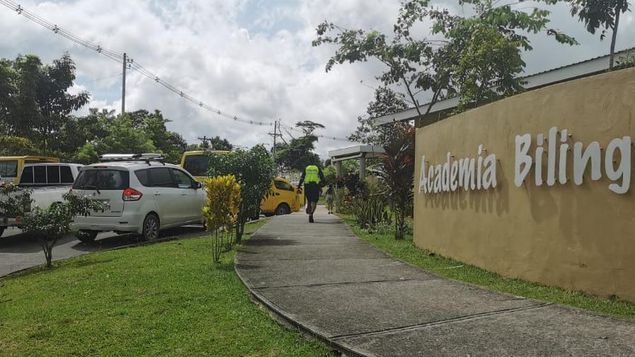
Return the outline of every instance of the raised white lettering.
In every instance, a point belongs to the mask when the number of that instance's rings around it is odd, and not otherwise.
[[[515,159],[514,182],[517,187],[520,187],[523,183],[531,168],[532,162],[532,158],[528,154],[531,142],[531,138],[530,134],[525,134],[523,135],[517,135],[515,139]]]
[[[624,194],[630,189],[631,169],[631,139],[628,135],[622,138],[616,138],[611,141],[607,147],[605,159],[605,170],[607,178],[614,181],[622,180],[621,185],[613,183],[608,186],[608,189],[618,194]],[[616,170],[613,159],[616,150],[620,151],[620,161]]]

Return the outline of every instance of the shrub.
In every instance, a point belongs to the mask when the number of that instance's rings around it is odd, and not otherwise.
[[[267,150],[261,145],[257,145],[248,151],[240,150],[221,155],[214,155],[210,156],[210,165],[209,176],[230,175],[234,175],[241,188],[240,193],[240,204],[237,219],[235,226],[236,230],[236,241],[240,242],[244,229],[245,223],[259,211],[260,203],[270,191],[271,186],[275,173],[275,167],[273,159]]]
[[[381,182],[384,196],[390,204],[395,214],[395,239],[403,239],[406,233],[407,227],[406,217],[412,213],[414,165],[415,145],[415,129],[411,125],[405,124],[396,124],[394,130],[388,141],[384,146],[385,154],[382,158],[382,163],[376,171],[378,178]]]
[[[223,247],[226,243],[231,247],[232,227],[237,221],[239,212],[241,188],[233,175],[226,175],[206,179],[203,183],[206,189],[207,197],[203,212],[207,229],[212,235],[212,256],[215,263],[219,262]]]
[[[21,217],[30,210],[32,201],[31,196],[31,191],[20,187],[11,183],[6,183],[4,184],[0,184],[0,216],[9,217]]]
[[[371,195],[365,198],[358,198],[353,201],[352,208],[352,212],[354,215],[359,226],[366,229],[372,230],[376,229],[379,225],[391,223],[391,214],[387,208],[385,200],[379,195]]]
[[[103,211],[105,207],[104,203],[100,201],[94,200],[86,196],[80,196],[70,193],[63,195],[64,201],[55,203],[48,208],[44,209],[36,207],[30,212],[24,216],[22,227],[23,231],[36,237],[42,248],[49,268],[52,266],[52,254],[53,248],[58,240],[71,232],[70,225],[74,216],[85,216],[89,215],[94,211]]]

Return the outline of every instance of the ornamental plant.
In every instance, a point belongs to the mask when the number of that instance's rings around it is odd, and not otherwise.
[[[34,207],[32,211],[24,215],[23,222],[21,228],[26,233],[36,237],[45,255],[46,263],[48,268],[52,268],[52,254],[53,248],[58,240],[71,232],[70,224],[75,216],[87,216],[96,211],[102,211],[106,208],[105,203],[92,199],[87,196],[80,196],[72,193],[68,193],[63,196],[63,202],[57,202],[45,209]]]
[[[258,215],[259,209],[261,202],[270,191],[272,181],[275,174],[275,166],[272,158],[268,151],[261,145],[257,145],[249,150],[238,150],[222,155],[213,155],[209,157],[210,168],[208,174],[211,177],[223,175],[233,175],[241,188],[240,193],[240,202],[237,221],[235,225],[236,235],[236,241],[240,243],[244,230],[245,225],[248,219]]]
[[[207,230],[211,233],[213,260],[216,264],[219,262],[223,247],[226,244],[231,245],[231,240],[234,226],[238,219],[241,200],[241,188],[234,175],[227,175],[223,176],[218,176],[206,179],[203,183],[206,190],[207,196],[206,202],[203,211]]]
[[[30,190],[22,188],[12,183],[0,183],[0,217],[22,217],[25,213],[29,211],[32,202]]]

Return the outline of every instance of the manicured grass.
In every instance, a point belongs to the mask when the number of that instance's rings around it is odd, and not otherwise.
[[[463,281],[498,291],[540,300],[576,307],[603,314],[635,319],[635,304],[617,299],[608,299],[592,296],[579,292],[575,292],[533,283],[518,279],[509,279],[485,270],[447,258],[436,255],[431,252],[418,248],[412,243],[412,236],[408,236],[405,240],[398,241],[394,239],[394,235],[392,229],[386,229],[371,233],[359,227],[351,215],[339,215],[350,225],[356,235],[381,250],[399,259],[445,277]]]
[[[53,270],[30,273],[22,276],[0,279],[0,355],[108,355],[127,356],[150,355],[267,356],[329,356],[329,350],[319,342],[306,340],[298,333],[278,325],[267,313],[251,302],[246,290],[235,273],[233,263],[235,252],[225,253],[221,264],[216,265],[211,262],[211,240],[204,237],[92,254],[57,263]],[[246,226],[248,235],[264,223],[260,222]]]

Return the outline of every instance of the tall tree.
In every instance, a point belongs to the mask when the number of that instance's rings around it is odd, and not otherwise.
[[[358,117],[358,126],[355,131],[347,138],[353,142],[358,142],[379,145],[383,145],[392,132],[393,126],[387,125],[377,126],[373,125],[369,119],[393,113],[407,109],[407,105],[402,94],[395,92],[390,87],[381,86],[375,90],[375,99],[367,105],[366,113],[368,118]]]
[[[7,60],[0,60],[0,119],[9,134],[32,138],[41,143],[44,151],[49,151],[51,143],[59,142],[57,136],[60,130],[70,119],[70,114],[85,105],[89,100],[89,94],[85,91],[74,95],[69,93],[68,89],[74,85],[76,66],[68,54],[64,54],[60,59],[55,59],[51,65],[43,65],[39,58],[33,55],[19,56],[13,61]]]
[[[135,118],[126,113],[125,115],[120,115],[106,123],[106,129],[108,134],[104,137],[97,139],[95,143],[96,150],[99,154],[112,153],[135,153],[154,152],[156,148],[149,133],[134,126]]]
[[[297,127],[303,131],[304,135],[300,137],[291,139],[288,144],[284,143],[278,144],[276,148],[276,156],[275,161],[277,165],[289,170],[303,171],[305,167],[312,164],[321,165],[321,161],[318,155],[314,152],[315,144],[319,139],[313,132],[319,128],[325,128],[322,124],[307,120],[295,123]]]
[[[140,110],[132,113],[133,124],[142,131],[147,133],[155,148],[163,154],[168,162],[176,163],[180,162],[181,156],[187,147],[187,143],[180,134],[167,130],[166,124],[170,122],[159,110],[155,110],[153,114],[145,110]]]
[[[629,11],[630,4],[628,0],[572,0],[571,5],[571,12],[572,16],[578,16],[579,20],[584,22],[587,31],[594,35],[598,29],[602,28],[600,38],[604,39],[607,29],[612,31],[610,50],[609,69],[614,68],[614,58],[615,46],[620,18],[620,14]]]
[[[525,65],[521,57],[521,51],[532,49],[527,33],[544,33],[553,37],[561,43],[576,44],[574,39],[548,26],[550,11],[534,7],[529,11],[509,5],[502,5],[490,0],[468,0],[461,3],[472,7],[471,11],[465,11],[468,15],[454,15],[449,10],[432,7],[428,0],[403,0],[392,36],[388,36],[377,31],[349,30],[329,22],[324,22],[317,27],[317,38],[313,41],[313,45],[333,44],[337,47],[334,54],[326,64],[326,72],[330,71],[335,64],[363,62],[373,59],[386,65],[386,70],[377,77],[385,86],[402,85],[413,103],[417,103],[416,92],[426,91],[431,95],[430,106],[423,109],[415,105],[419,116],[426,115],[440,98],[458,95],[461,101],[459,110],[502,96],[510,95],[522,90],[522,81],[518,77]],[[414,26],[427,25],[432,35],[428,37],[420,37],[421,31],[413,31]],[[558,0],[543,0],[547,4],[553,4]]]

